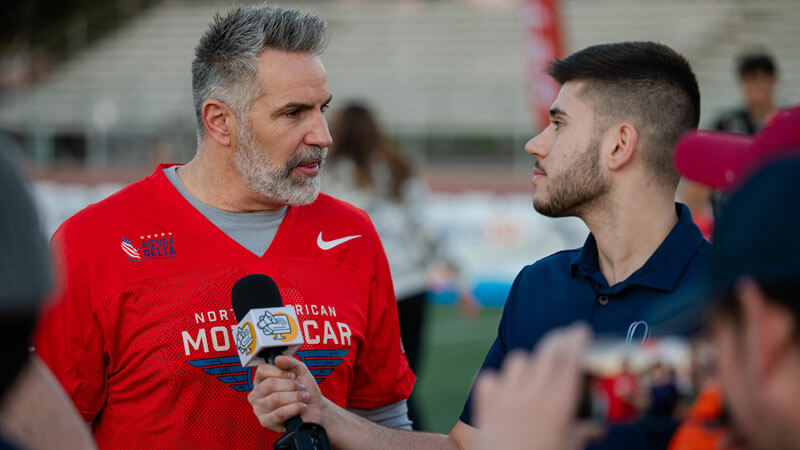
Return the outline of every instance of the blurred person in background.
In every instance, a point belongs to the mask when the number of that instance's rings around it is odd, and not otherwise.
[[[185,165],[162,164],[152,175],[77,213],[64,223],[52,238],[65,274],[56,299],[43,314],[36,335],[37,350],[62,383],[93,432],[100,448],[269,448],[280,435],[260,426],[246,397],[253,386],[253,368],[242,367],[231,331],[236,322],[231,309],[231,288],[237,280],[252,272],[273,277],[287,305],[294,305],[306,341],[296,355],[317,362],[316,377],[303,381],[316,385],[338,406],[354,408],[368,420],[410,429],[406,404],[415,380],[403,353],[389,268],[376,231],[363,211],[319,192],[322,162],[331,143],[325,112],[332,99],[320,55],[327,41],[327,25],[320,17],[277,6],[260,4],[236,7],[215,16],[198,43],[192,65],[192,85],[198,139],[195,157]],[[304,395],[297,395],[282,422],[302,412]],[[296,380],[281,380],[295,387]]]
[[[387,140],[371,110],[361,103],[349,103],[339,110],[331,124],[332,145],[326,161],[326,174],[322,188],[325,193],[350,203],[366,211],[375,226],[385,250],[391,271],[398,311],[402,341],[411,370],[417,374],[424,340],[423,330],[426,314],[429,271],[433,263],[441,264],[456,273],[455,264],[442,251],[424,221],[422,205],[425,190],[410,162]],[[464,315],[474,316],[478,304],[466,289],[461,289],[458,301]],[[409,416],[416,430],[425,429],[423,419],[412,395],[409,399]]]
[[[778,69],[774,57],[764,52],[742,54],[739,58],[736,71],[745,106],[724,113],[714,121],[712,128],[715,130],[747,135],[753,135],[760,130],[777,110],[776,93],[778,82]],[[678,190],[678,198],[688,205],[696,222],[709,240],[713,230],[713,218],[719,215],[724,199],[723,193],[691,180],[683,179]]]
[[[675,369],[659,361],[652,366],[648,374],[649,376],[648,388],[649,394],[649,403],[646,414],[663,417],[672,417],[675,413],[680,401],[680,394],[677,383],[677,377]]]
[[[717,351],[718,377],[734,428],[742,439],[744,448],[761,449],[800,449],[800,385],[797,381],[800,376],[800,248],[796,234],[800,213],[797,208],[787,206],[797,202],[797,194],[800,190],[800,159],[796,156],[772,163],[757,173],[731,198],[724,208],[716,231],[709,279],[705,295],[714,299],[710,328]]]
[[[582,248],[559,252],[524,268],[514,282],[505,305],[497,336],[484,362],[483,370],[497,370],[509,352],[518,349],[530,350],[549,330],[580,321],[589,323],[597,332],[622,335],[641,324],[640,315],[648,306],[667,300],[672,292],[696,278],[707,264],[709,245],[693,222],[687,207],[674,201],[679,177],[673,162],[674,146],[682,134],[698,126],[700,99],[696,79],[686,59],[665,45],[647,42],[627,42],[592,46],[552,63],[549,73],[563,86],[551,108],[551,124],[526,145],[526,151],[534,158],[533,205],[538,212],[551,217],[576,216],[584,221],[591,232]],[[334,406],[312,385],[304,418],[321,423],[331,432],[332,444],[347,448],[366,448],[379,443],[388,448],[469,448],[478,442],[480,430],[473,425],[471,398],[448,436],[429,433],[410,433],[378,427]],[[307,386],[311,374],[303,364],[291,358],[278,357],[275,366],[260,366],[256,377],[264,387],[262,402],[273,401],[273,407],[258,414],[261,422],[271,427],[280,426],[282,417],[274,411],[294,403],[290,392],[268,388],[273,379],[297,378]],[[638,436],[622,443],[631,446],[665,446],[673,429],[649,431],[634,430],[620,436]]]
[[[639,416],[640,402],[639,390],[641,389],[639,375],[633,372],[630,366],[630,362],[626,359],[617,373],[612,374],[602,382],[606,397],[607,406],[606,419],[610,424],[622,424],[632,422]]]
[[[777,105],[775,97],[778,83],[778,69],[773,57],[766,53],[748,53],[739,57],[737,68],[738,79],[744,103],[743,107],[725,113],[714,122],[713,129],[741,134],[753,135],[761,129],[767,122],[771,115],[777,111]]]
[[[688,135],[679,142],[676,151],[676,164],[682,175],[698,183],[729,194],[737,191],[748,178],[761,167],[783,154],[800,148],[800,105],[775,113],[767,126],[755,138],[735,134],[701,131]],[[735,440],[735,433],[742,428],[732,429],[726,426],[726,409],[723,401],[724,387],[717,380],[701,393],[700,398],[692,408],[687,419],[677,432],[670,446],[670,450],[714,449],[723,447]],[[751,255],[739,254],[731,266],[749,267],[749,260],[755,256],[757,263],[766,265],[765,270],[776,270],[776,266],[797,267],[796,255],[790,255],[785,248],[790,243],[786,233],[780,234],[780,221],[776,212],[765,211],[751,203],[746,211],[752,215],[740,218],[744,222],[737,225],[730,224],[724,230],[747,229],[747,233],[738,235],[738,239],[758,245],[768,244],[763,250],[768,255],[758,255],[753,248],[746,249]],[[785,211],[779,214],[788,214],[796,200],[796,190],[792,191],[792,183],[785,183],[786,192],[762,192],[760,201]],[[691,311],[705,304],[696,300],[692,302],[675,303],[673,309]],[[770,232],[779,233],[771,243],[762,242]],[[681,317],[684,313],[671,311],[663,315]],[[731,245],[729,236],[722,244],[723,248]],[[727,206],[723,206],[720,217],[724,217]],[[715,240],[721,231],[715,231]],[[714,260],[712,264],[724,264]]]
[[[714,121],[712,129],[746,135],[753,135],[762,129],[772,115],[777,111],[776,92],[778,84],[778,69],[774,58],[766,52],[754,52],[741,55],[738,59],[736,70],[744,106],[724,113]],[[713,229],[713,219],[719,216],[726,197],[722,191],[712,189],[705,185],[689,180],[683,180],[678,191],[679,197],[688,204],[696,221],[706,237],[710,236]]]
[[[0,374],[0,449],[20,448],[47,449],[89,449],[96,448],[88,429],[81,419],[69,398],[47,368],[30,348],[30,341],[39,307],[53,287],[51,263],[45,238],[27,186],[6,155],[7,147],[3,146],[0,150],[0,244],[0,283],[4,287],[0,293],[0,334],[2,338],[2,359],[4,367]]]

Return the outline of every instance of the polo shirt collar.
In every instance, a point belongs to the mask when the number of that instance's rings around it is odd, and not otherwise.
[[[610,288],[617,293],[632,284],[669,292],[673,291],[688,263],[703,241],[702,234],[692,220],[691,214],[687,206],[678,202],[675,205],[679,220],[664,240],[643,266],[626,279]],[[590,233],[582,247],[571,263],[572,276],[582,276],[590,278],[604,287],[608,287],[607,283],[599,268],[597,248],[595,237]]]

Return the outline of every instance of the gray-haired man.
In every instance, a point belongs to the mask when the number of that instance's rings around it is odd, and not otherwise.
[[[277,282],[285,303],[295,307],[299,321],[294,332],[302,333],[306,343],[296,354],[313,370],[314,380],[329,400],[385,425],[409,428],[405,403],[415,380],[401,349],[396,307],[388,265],[376,232],[364,212],[319,192],[321,164],[331,140],[324,112],[331,100],[325,70],[318,56],[326,40],[326,24],[317,17],[268,5],[237,8],[215,19],[199,43],[192,67],[194,101],[199,131],[196,156],[186,165],[162,165],[154,174],[70,218],[53,238],[66,276],[57,300],[44,314],[36,336],[37,350],[55,373],[87,421],[92,421],[94,435],[100,448],[267,448],[279,435],[260,426],[246,398],[253,385],[253,369],[241,367],[231,333],[234,322],[230,298],[232,284],[248,273],[267,273]]]

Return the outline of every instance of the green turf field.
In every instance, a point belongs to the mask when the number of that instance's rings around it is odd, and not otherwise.
[[[427,431],[447,433],[457,420],[467,396],[474,377],[495,337],[502,310],[498,308],[486,308],[481,310],[480,317],[472,320],[461,318],[456,306],[430,305],[426,319],[425,338],[421,367],[417,374],[418,378],[415,390],[424,421],[423,425]]]

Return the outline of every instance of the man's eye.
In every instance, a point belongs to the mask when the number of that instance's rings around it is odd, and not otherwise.
[[[563,122],[556,120],[550,122],[555,126],[556,130],[560,129],[563,124]]]
[[[300,115],[300,110],[296,109],[295,110],[291,110],[287,112],[286,111],[286,116],[293,118],[294,118]]]
[[[329,109],[329,105],[327,104],[323,105],[322,104],[321,111],[321,112],[325,112]]]

